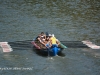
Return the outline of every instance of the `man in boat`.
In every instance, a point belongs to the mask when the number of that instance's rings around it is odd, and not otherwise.
[[[45,45],[46,36],[43,31],[42,33],[41,31],[41,35],[40,33],[39,36],[37,38],[40,43],[44,45]]]
[[[60,43],[54,36],[54,34],[53,34],[48,36],[50,36],[50,41],[52,45],[51,47],[55,47],[56,46],[57,48]]]
[[[50,41],[50,37],[48,36],[46,36],[45,44],[46,48],[50,48],[52,46]]]

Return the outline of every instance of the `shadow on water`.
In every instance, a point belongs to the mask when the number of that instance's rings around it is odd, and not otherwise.
[[[14,50],[30,50],[31,48],[31,41],[33,40],[23,40],[25,41],[20,41],[8,42],[8,43],[12,48]]]
[[[20,41],[8,42],[12,48],[17,50],[30,49],[32,47],[31,42],[33,40],[23,40],[25,41]],[[80,41],[61,41],[61,43],[62,43],[69,48],[89,48],[87,46]]]
[[[63,44],[69,48],[90,48],[84,44],[80,41],[61,41]]]
[[[39,51],[36,49],[34,49],[36,48],[32,46],[31,41],[33,40],[23,40],[25,41],[20,41],[8,42],[8,43],[14,51],[17,50],[33,50],[33,52],[34,52],[40,56],[45,57],[49,56],[48,55],[48,53],[43,52],[45,53]],[[57,54],[60,56],[65,56],[64,53],[60,52]]]
[[[48,53],[42,52],[38,50],[34,49],[36,48],[34,47],[33,46],[31,43],[32,40],[23,40],[25,41],[20,41],[8,42],[8,43],[14,51],[17,50],[32,50],[38,55],[43,57],[47,57],[48,55]],[[66,46],[68,47],[66,48],[89,48],[85,45],[80,41],[60,41]],[[60,51],[58,54],[58,56],[64,57],[66,55],[62,52],[64,51]]]

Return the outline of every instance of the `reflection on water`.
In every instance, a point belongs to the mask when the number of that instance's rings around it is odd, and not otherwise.
[[[99,54],[99,50],[94,51],[94,50],[83,49],[79,48],[68,48],[62,52],[65,54],[64,58],[56,57],[54,57],[54,60],[47,60],[46,58],[39,56],[32,51],[30,47],[30,43],[28,46],[25,42],[23,44],[23,40],[31,40],[36,37],[39,33],[43,31],[45,32],[54,33],[57,38],[62,41],[78,41],[89,40],[98,45],[100,45],[100,38],[99,40],[100,34],[100,25],[99,27],[100,21],[100,13],[99,15],[100,9],[100,1],[98,0],[0,0],[0,41],[7,41],[11,43],[14,48],[14,51],[10,54],[3,54],[1,51],[0,65],[1,63],[0,67],[5,66],[14,67],[18,66],[19,67],[23,67],[32,66],[33,71],[22,71],[24,72],[18,71],[1,71],[0,69],[0,73],[8,75],[11,75],[16,73],[21,74],[27,75],[28,74],[33,75],[33,73],[36,75],[41,75],[39,74],[48,75],[75,75],[96,75],[100,74],[99,69],[100,69]],[[29,43],[29,41],[26,42]]]

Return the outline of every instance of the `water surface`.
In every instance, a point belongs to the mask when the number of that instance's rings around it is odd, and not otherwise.
[[[2,51],[0,51],[0,68],[3,70],[0,70],[1,75],[19,75],[17,74],[26,75],[75,75],[99,75],[100,73],[100,50],[96,50],[80,48],[68,48],[63,51],[63,52],[65,56],[59,56],[53,57],[51,60],[50,58],[41,56],[37,54],[32,50],[31,45],[32,44],[28,43],[28,47],[29,48],[25,47],[24,41],[28,40],[32,40],[34,38],[43,31],[45,32],[54,33],[57,38],[62,41],[76,41],[89,40],[98,45],[100,45],[100,18],[100,13],[99,15],[100,9],[100,1],[98,0],[41,0],[43,1],[37,0],[0,0],[0,41],[2,42],[6,41],[15,43],[17,41],[23,41],[24,48],[20,47],[16,49],[13,49],[14,51],[10,53],[2,53]],[[6,70],[2,69],[7,67],[12,69]],[[17,46],[15,45],[13,44],[13,46]]]

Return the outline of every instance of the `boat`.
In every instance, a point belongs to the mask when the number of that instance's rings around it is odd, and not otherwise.
[[[37,40],[35,40],[31,41],[31,42],[36,51],[40,52],[42,54],[46,54],[51,56],[55,56],[59,54],[57,53],[60,53],[64,48],[68,48],[62,44],[61,43],[58,47],[56,46],[49,48],[46,47]]]

